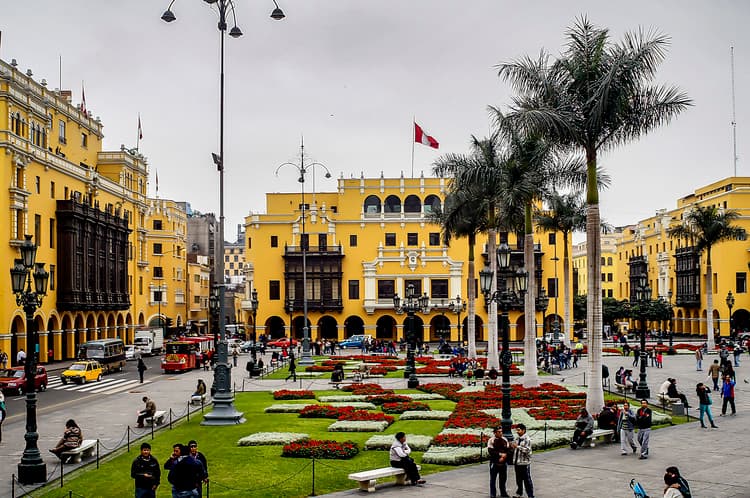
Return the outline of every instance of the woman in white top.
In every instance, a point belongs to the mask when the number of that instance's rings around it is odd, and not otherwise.
[[[411,449],[406,442],[406,436],[404,432],[399,432],[395,434],[395,439],[390,449],[390,462],[392,467],[400,468],[404,469],[406,474],[412,485],[420,485],[427,482],[421,478],[416,464],[410,456]]]

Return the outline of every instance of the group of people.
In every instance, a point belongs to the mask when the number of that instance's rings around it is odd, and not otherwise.
[[[620,440],[621,455],[635,454],[640,447],[639,459],[647,459],[649,455],[649,445],[652,422],[652,412],[646,399],[641,400],[641,405],[634,413],[626,399],[621,409],[613,402],[607,402],[597,417],[596,422],[598,429],[613,430],[613,441]],[[570,447],[575,449],[583,445],[592,434],[594,430],[595,421],[593,416],[589,414],[586,408],[582,408],[576,420]],[[635,435],[637,428],[637,446]]]
[[[168,473],[168,482],[172,485],[172,498],[200,498],[202,494],[202,485],[209,480],[207,459],[198,449],[198,443],[192,439],[187,445],[177,443],[173,445],[173,452],[163,466]],[[140,445],[140,453],[131,464],[131,477],[135,482],[135,498],[154,498],[161,481],[161,467],[157,459],[151,452],[151,446],[147,441]]]
[[[529,498],[534,498],[534,491],[531,470],[532,445],[531,440],[527,433],[526,427],[522,422],[516,425],[517,439],[510,441],[504,436],[501,427],[495,428],[493,436],[488,440],[487,451],[489,456],[490,478],[490,498],[509,497],[507,490],[507,483],[508,465],[512,464],[515,472],[516,492],[514,497],[518,498],[523,496],[524,488]],[[501,494],[497,495],[498,487]]]

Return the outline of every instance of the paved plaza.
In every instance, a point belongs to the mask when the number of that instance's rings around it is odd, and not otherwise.
[[[737,371],[737,417],[720,417],[720,398],[715,393],[713,409],[719,429],[701,429],[697,421],[652,432],[650,459],[638,460],[634,455],[620,456],[619,445],[602,444],[573,451],[568,448],[533,454],[532,473],[537,497],[633,497],[628,484],[633,477],[641,482],[652,497],[661,496],[663,471],[668,466],[676,464],[690,482],[694,497],[720,498],[725,497],[750,497],[750,475],[744,466],[750,457],[746,428],[750,419],[750,385],[744,381],[750,376],[750,358],[745,354]],[[58,440],[66,418],[75,418],[83,429],[86,438],[100,438],[102,446],[110,448],[121,444],[127,425],[135,426],[135,413],[141,406],[141,397],[146,394],[155,399],[159,409],[172,410],[176,414],[184,414],[188,397],[198,377],[210,384],[212,372],[197,371],[154,382],[89,404],[82,399],[81,406],[66,405],[58,409],[40,404],[45,423],[40,425],[39,447],[55,480],[56,458],[46,451]],[[406,488],[385,484],[379,487],[378,495],[408,497],[413,496],[456,497],[488,496],[488,472],[486,463],[426,476],[428,483],[424,487]],[[706,380],[706,371],[696,372],[692,355],[665,356],[663,369],[649,368],[649,385],[654,396],[664,378],[674,377],[693,405],[698,406],[694,390],[695,383]],[[10,480],[23,453],[24,417],[17,413],[3,426],[3,442],[0,448],[0,498],[11,497]],[[241,367],[232,370],[236,390],[274,390],[280,388],[330,389],[327,380],[303,380],[296,383],[279,380],[250,381]],[[578,368],[563,371],[559,375],[542,377],[543,381],[584,384],[585,357]],[[621,365],[630,368],[631,358],[613,356],[604,358],[612,374]],[[388,388],[406,388],[405,379],[383,379],[378,382]],[[327,496],[359,496],[360,491],[352,489]],[[423,378],[423,382],[453,381],[447,378]],[[512,468],[509,472],[509,483],[515,482]],[[387,465],[387,455],[384,451],[383,467]],[[514,487],[509,484],[508,491],[513,494]]]

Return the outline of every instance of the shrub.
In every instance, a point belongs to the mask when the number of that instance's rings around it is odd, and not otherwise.
[[[282,457],[305,458],[334,459],[349,459],[355,456],[359,451],[358,445],[352,441],[347,441],[341,442],[330,440],[302,440],[304,441],[291,443],[284,446],[282,452]]]

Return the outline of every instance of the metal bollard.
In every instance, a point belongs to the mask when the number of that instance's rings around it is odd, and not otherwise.
[[[191,402],[188,402],[187,405],[187,420],[189,423],[190,418],[191,404]]]
[[[97,439],[96,450],[96,468],[99,469],[100,461],[100,441],[101,440]]]
[[[315,491],[315,458],[312,458],[312,488],[310,497],[311,496],[316,496]]]
[[[60,487],[62,488],[64,485],[64,459],[61,459],[60,462]]]
[[[546,421],[545,420],[544,429],[544,448],[547,448],[547,433],[548,425]]]
[[[130,427],[128,424],[127,429],[127,451],[129,454],[130,450]]]

